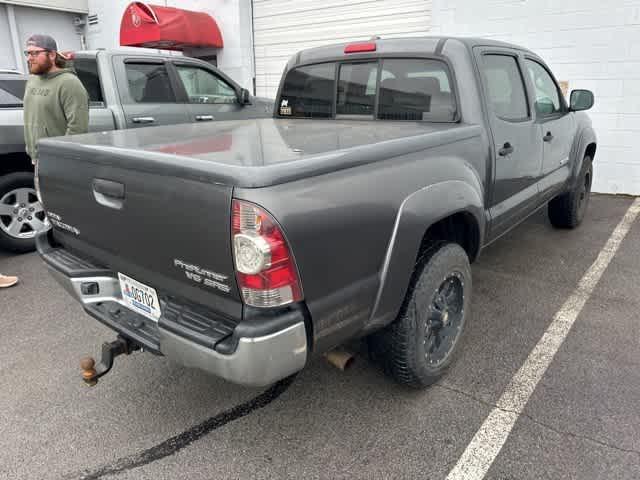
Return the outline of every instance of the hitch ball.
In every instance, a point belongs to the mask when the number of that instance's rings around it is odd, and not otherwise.
[[[95,365],[95,360],[91,357],[83,357],[80,362],[80,366],[82,370],[82,376],[85,383],[89,386],[94,386],[97,384]]]

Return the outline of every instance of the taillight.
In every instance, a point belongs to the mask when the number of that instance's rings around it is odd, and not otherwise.
[[[294,259],[286,240],[279,226],[271,216],[259,207],[248,202],[233,199],[232,234],[232,241],[237,279],[245,304],[257,307],[275,307],[302,300],[302,292]]]

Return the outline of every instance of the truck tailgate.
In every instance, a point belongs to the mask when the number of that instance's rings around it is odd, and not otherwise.
[[[129,157],[124,164],[117,148],[107,152],[92,152],[90,148],[80,151],[71,144],[49,141],[43,144],[39,169],[40,188],[44,205],[53,226],[54,239],[69,250],[115,272],[119,272],[157,290],[160,298],[176,297],[205,306],[226,316],[240,318],[242,307],[235,280],[230,241],[230,222],[232,187],[214,182],[205,175],[199,176],[192,169],[190,175],[180,175],[178,170],[169,174],[161,169],[143,168]]]

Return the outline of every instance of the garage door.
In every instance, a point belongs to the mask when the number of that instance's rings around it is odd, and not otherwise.
[[[289,58],[299,50],[334,43],[356,40],[365,40],[374,35],[384,37],[415,36],[428,34],[431,24],[431,0],[425,0],[327,0],[320,2],[316,0],[253,0],[253,7],[255,62],[256,62],[256,94],[262,96],[275,97],[281,74]]]

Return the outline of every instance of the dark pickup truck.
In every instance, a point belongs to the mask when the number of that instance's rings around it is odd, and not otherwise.
[[[140,348],[241,384],[267,385],[301,370],[313,355],[322,354],[351,339],[366,337],[374,356],[397,381],[418,387],[432,384],[450,364],[469,315],[472,282],[470,265],[486,246],[547,204],[552,225],[573,229],[583,220],[590,190],[596,138],[588,117],[580,111],[593,106],[592,92],[574,90],[568,105],[547,65],[533,51],[488,40],[427,37],[336,45],[302,51],[291,59],[282,77],[273,118],[106,132],[41,141],[40,193],[53,229],[37,237],[38,250],[53,274],[93,317],[118,332],[118,340],[104,346],[102,365],[84,362],[85,380],[94,381],[111,367],[113,356]]]

